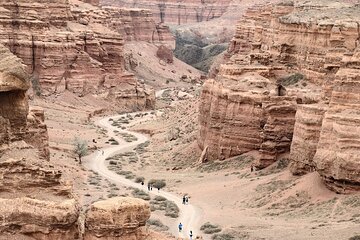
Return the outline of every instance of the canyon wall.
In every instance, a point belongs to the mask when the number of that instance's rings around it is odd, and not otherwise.
[[[122,0],[101,0],[101,5],[107,5],[124,7],[129,8],[136,8],[147,9],[151,10],[153,14],[156,21],[162,23],[179,25],[207,21],[222,16],[227,10],[232,0],[189,0],[173,1],[175,0],[167,1],[154,0],[148,1]]]
[[[80,220],[81,207],[73,194],[71,182],[65,182],[62,177],[62,171],[56,168],[50,161],[47,129],[44,123],[44,110],[37,108],[29,108],[26,92],[30,86],[30,77],[20,59],[10,52],[8,48],[0,44],[0,98],[0,201],[0,239],[25,239],[29,240],[42,239],[66,240],[83,239],[117,239],[150,240],[154,239],[163,240],[169,239],[153,232],[144,227],[150,216],[150,205],[143,200],[127,198],[116,198],[94,203],[85,216],[85,227]]]
[[[290,169],[295,175],[317,170],[329,188],[339,192],[358,188],[360,175],[356,173],[360,163],[357,157],[357,100],[357,89],[360,36],[359,29],[359,6],[352,3],[340,4],[336,1],[290,1],[277,4],[258,5],[249,9],[237,25],[237,30],[226,55],[227,63],[220,66],[216,78],[205,83],[201,99],[200,112],[200,127],[199,146],[203,149],[207,147],[208,159],[222,159],[255,150],[260,153],[256,163],[259,168],[265,167],[290,153]],[[267,105],[272,109],[268,114]]]
[[[61,171],[55,169],[49,162],[48,136],[46,127],[43,121],[43,111],[36,109],[29,113],[29,109],[26,92],[30,86],[30,78],[20,60],[5,47],[0,44],[0,54],[2,58],[0,62],[0,120],[2,124],[0,128],[0,136],[2,136],[0,144],[0,176],[2,180],[0,184],[0,221],[0,238],[11,239],[22,239],[25,235],[34,239],[76,239],[78,235],[77,220],[80,212],[78,204],[73,198],[70,186],[61,181]]]
[[[125,15],[124,19],[129,16],[129,12],[114,9],[118,16],[109,10],[100,10],[96,7],[76,1],[70,5],[69,1],[56,0],[50,3],[46,1],[31,2],[19,0],[14,2],[0,1],[1,10],[0,17],[0,42],[7,46],[12,52],[23,60],[32,76],[32,83],[36,93],[46,95],[57,93],[67,90],[82,95],[91,93],[100,95],[113,102],[119,109],[138,110],[153,108],[154,104],[154,91],[138,81],[134,75],[125,71],[123,49],[124,41],[121,32],[106,26],[113,19],[117,19],[119,14]],[[90,21],[99,17],[100,21]],[[82,6],[85,10],[78,11]],[[89,7],[96,10],[86,10]]]

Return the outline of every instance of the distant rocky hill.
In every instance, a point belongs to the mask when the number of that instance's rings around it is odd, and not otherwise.
[[[202,102],[200,106],[200,129],[199,144],[202,149],[206,150],[208,159],[222,159],[254,150],[261,154],[256,163],[258,168],[263,168],[290,154],[291,167],[293,174],[301,174],[311,171],[318,171],[328,186],[338,192],[359,189],[360,176],[357,172],[360,166],[360,160],[358,156],[358,143],[359,95],[357,90],[359,86],[359,49],[360,45],[359,32],[359,5],[337,1],[285,1],[278,4],[257,5],[249,9],[238,24],[236,33],[224,58],[227,63],[220,66],[216,78],[205,83],[202,94]]]

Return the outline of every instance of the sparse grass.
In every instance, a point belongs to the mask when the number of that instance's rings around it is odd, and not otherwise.
[[[154,199],[155,201],[162,202],[168,200],[164,197],[160,196],[156,196]]]
[[[147,222],[147,224],[151,226],[154,230],[159,231],[166,231],[170,228],[169,227],[163,224],[160,220],[156,219],[149,219]]]
[[[143,177],[136,177],[134,181],[136,183],[140,183],[145,181],[145,178]]]
[[[230,234],[215,234],[212,236],[212,240],[232,240],[236,238],[232,235]]]
[[[115,193],[111,193],[106,196],[109,198],[111,198],[119,196]]]
[[[151,202],[150,200],[151,207],[151,211],[155,211],[157,210],[161,211],[165,211],[165,216],[168,216],[172,218],[177,218],[179,215],[179,209],[177,205],[173,202],[168,200],[165,198],[160,196],[156,196]]]
[[[206,234],[212,234],[217,233],[222,231],[220,230],[222,230],[220,226],[212,224],[208,222],[204,224],[203,224],[200,229],[202,231]]]
[[[158,188],[161,189],[165,187],[166,185],[166,184],[165,180],[161,179],[163,180],[156,179],[152,179],[149,181],[149,185],[150,183],[154,188]]]
[[[360,240],[360,235],[356,235],[354,236],[349,238],[349,240]]]
[[[166,216],[173,218],[178,218],[179,214],[179,209],[178,207],[174,202],[170,201],[166,200],[168,201],[164,201],[166,202],[165,215]]]
[[[151,199],[148,193],[147,193],[142,190],[138,189],[135,189],[132,191],[132,195],[136,198],[138,198],[148,201]]]
[[[208,172],[208,173],[220,171],[221,170],[230,169],[234,170],[243,169],[247,167],[251,168],[250,167],[251,162],[254,160],[252,156],[242,155],[234,157],[233,158],[221,161],[212,161],[202,164],[199,168],[200,172]]]

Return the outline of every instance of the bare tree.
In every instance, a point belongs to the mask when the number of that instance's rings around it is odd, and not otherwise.
[[[76,136],[73,143],[74,147],[74,153],[78,156],[80,165],[82,162],[82,157],[86,155],[88,150],[88,146],[86,141],[84,140],[82,140],[77,137]]]

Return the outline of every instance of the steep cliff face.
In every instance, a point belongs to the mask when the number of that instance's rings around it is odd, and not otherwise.
[[[220,66],[215,84],[213,80],[205,84],[202,97],[200,121],[201,129],[199,143],[202,148],[208,147],[209,159],[223,158],[256,149],[261,153],[257,164],[260,168],[268,166],[284,153],[290,153],[291,171],[295,174],[302,174],[312,171],[318,171],[330,188],[340,192],[344,189],[358,189],[359,175],[353,170],[358,168],[356,137],[357,127],[357,89],[359,62],[359,6],[352,3],[340,3],[336,1],[296,1],[277,4],[268,4],[251,8],[239,22],[235,36],[231,43],[226,56],[228,62]],[[248,78],[249,73],[255,72],[269,81],[266,86]],[[230,110],[228,106],[233,105],[234,99],[241,99],[239,106]],[[267,115],[266,106],[274,109],[277,116],[273,117],[271,113]],[[245,82],[249,82],[247,87],[238,87]],[[230,150],[235,154],[229,154],[229,149],[242,149],[238,151]],[[231,140],[222,142],[224,137]],[[263,91],[259,96],[259,88]]]
[[[178,25],[192,23],[206,21],[222,16],[225,13],[231,2],[231,0],[200,0],[194,1],[190,0],[174,1],[176,0],[166,1],[155,0],[149,1],[119,0],[101,0],[101,4],[131,8],[135,8],[150,9],[153,13],[157,23],[158,22],[169,24],[176,24]]]
[[[155,22],[152,12],[150,10],[142,9],[129,9],[113,7],[91,8],[77,3],[77,6],[73,6],[71,10],[75,20],[86,25],[100,24],[120,34],[125,41],[144,41],[158,45],[166,45],[174,49],[175,41],[168,27],[162,24]]]
[[[347,54],[342,61],[342,68],[337,72],[331,97],[328,110],[325,114],[323,122],[317,150],[314,159],[317,170],[330,188],[338,192],[345,192],[356,190],[360,190],[360,177],[359,170],[360,166],[359,151],[359,131],[360,109],[359,97],[360,83],[360,48],[358,47],[353,54]]]
[[[0,221],[0,238],[17,239],[22,239],[25,235],[34,239],[76,239],[78,235],[77,221],[79,214],[79,208],[71,193],[71,187],[61,182],[61,171],[56,170],[49,162],[48,137],[46,127],[43,122],[44,118],[43,111],[39,109],[34,110],[29,113],[28,103],[26,93],[30,85],[30,78],[20,60],[5,47],[0,44],[0,54],[2,58],[0,62],[0,120],[1,124],[0,131],[0,176],[2,180],[0,184]]]
[[[90,5],[75,1],[73,8],[68,1],[58,0],[50,3],[45,1],[30,2],[18,0],[13,2],[1,1],[0,5],[3,10],[0,15],[0,30],[1,34],[0,41],[7,46],[13,53],[21,58],[28,67],[28,72],[32,74],[34,86],[38,94],[50,94],[67,90],[83,95],[90,93],[100,94],[116,104],[120,108],[128,108],[132,110],[152,108],[154,105],[146,105],[153,102],[153,92],[124,70],[123,46],[124,42],[122,37],[117,31],[106,27],[104,21],[90,22],[90,17],[102,19],[110,19],[115,16],[109,14],[99,15],[98,8]],[[87,11],[80,17],[77,8],[80,4],[97,10]]]
[[[231,80],[223,78],[217,82],[211,79],[205,83],[202,93],[200,107],[200,129],[199,144],[202,149],[207,148],[207,154],[206,158],[209,160],[228,158],[254,150],[260,151],[260,156],[256,164],[258,168],[264,168],[276,161],[278,156],[289,151],[290,147],[295,119],[296,105],[295,97],[277,96],[275,93],[276,86],[267,79],[258,74],[248,73],[241,75],[236,81],[234,78]]]
[[[316,153],[320,135],[323,119],[325,113],[327,109],[327,105],[323,104],[311,104],[307,105],[299,105],[297,109],[295,126],[294,127],[294,135],[291,146],[291,150],[290,157],[291,161],[290,165],[290,169],[293,174],[300,175],[311,172],[316,170],[314,161],[313,161],[315,153]]]

